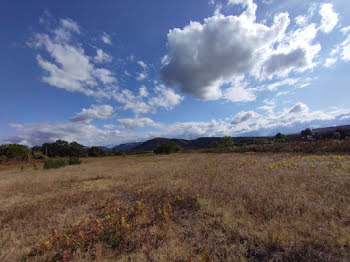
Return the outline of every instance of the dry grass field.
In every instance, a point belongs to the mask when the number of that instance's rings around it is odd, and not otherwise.
[[[0,170],[0,261],[203,261],[350,261],[350,156],[277,154],[231,154],[180,153],[169,155],[141,155],[83,159],[83,164],[54,170],[43,170],[39,163],[35,169],[32,164],[10,166]]]

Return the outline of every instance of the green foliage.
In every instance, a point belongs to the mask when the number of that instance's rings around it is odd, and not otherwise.
[[[88,155],[86,150],[85,149],[83,145],[77,144],[79,143],[72,141],[69,145],[69,156],[72,157],[87,157]]]
[[[91,157],[97,157],[104,156],[104,154],[103,150],[99,147],[93,146],[94,147],[90,147],[88,150],[88,156]]]
[[[225,136],[223,139],[224,142],[224,146],[228,148],[232,148],[234,144],[234,143],[231,137],[229,136]]]
[[[0,145],[0,156],[4,156],[9,159],[28,159],[29,151],[27,147],[22,145],[14,144],[8,144],[4,145]]]
[[[68,162],[69,165],[80,165],[82,161],[77,157],[69,157]]]
[[[306,128],[305,130],[301,131],[301,136],[304,137],[309,136],[307,135],[312,135],[312,132],[310,128]]]
[[[44,161],[44,169],[55,169],[66,166],[67,164],[67,160],[63,159],[53,160],[54,159],[49,159]]]
[[[217,141],[215,141],[208,147],[213,148],[220,148],[221,146],[221,144]]]
[[[284,143],[288,142],[288,140],[287,136],[281,133],[277,133],[274,138],[275,141],[280,143]]]
[[[35,159],[39,159],[46,160],[49,158],[40,151],[32,151],[32,158]]]
[[[168,154],[177,152],[181,150],[183,148],[174,142],[167,142],[159,145],[157,147],[154,151],[154,153],[159,154]]]
[[[7,160],[6,156],[2,155],[0,157],[0,164],[4,163],[5,161],[6,163],[6,158]]]
[[[275,139],[283,139],[287,137],[285,135],[281,133],[277,133],[275,136]]]
[[[86,157],[87,153],[83,145],[81,145],[75,142],[68,143],[67,141],[59,140],[55,141],[57,142],[51,143],[44,143],[41,148],[41,152],[49,157]]]
[[[336,131],[337,132],[329,132],[322,134],[322,138],[325,139],[337,139],[335,140],[343,139],[344,136],[345,139],[345,137],[344,135],[343,137],[341,133]]]

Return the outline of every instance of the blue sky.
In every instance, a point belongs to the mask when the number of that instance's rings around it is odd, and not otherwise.
[[[0,2],[1,41],[0,56],[1,99],[0,108],[0,143],[19,143],[31,146],[59,139],[78,142],[87,145],[101,145],[110,146],[122,143],[146,140],[155,137],[173,137],[190,139],[205,136],[273,135],[278,132],[290,133],[297,132],[304,128],[346,124],[350,123],[350,93],[348,77],[350,66],[350,11],[347,0],[325,1],[229,0],[225,1],[205,0],[184,1],[34,1],[5,1]]]

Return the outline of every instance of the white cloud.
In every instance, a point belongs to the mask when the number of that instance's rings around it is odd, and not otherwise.
[[[60,22],[62,26],[63,27],[69,30],[73,31],[77,33],[80,33],[80,30],[78,24],[74,21],[70,19],[66,18],[67,19],[61,19]]]
[[[90,96],[98,96],[102,93],[96,89],[99,84],[111,84],[116,82],[116,79],[108,69],[100,68],[96,69],[92,62],[92,58],[85,54],[84,50],[79,44],[75,45],[71,43],[71,33],[79,33],[79,27],[74,21],[66,19],[62,19],[59,27],[51,34],[36,34],[30,45],[36,48],[42,48],[48,53],[51,61],[42,57],[41,55],[37,55],[37,61],[39,66],[48,74],[41,79],[47,84],[73,92],[80,92]],[[103,52],[102,50],[98,50],[96,59],[103,58],[99,62],[105,61],[109,59]]]
[[[93,75],[98,79],[104,84],[111,84],[116,82],[117,80],[114,76],[112,72],[107,69],[102,68],[98,68],[94,70]]]
[[[242,80],[236,79],[236,82],[235,80],[231,82],[231,87],[228,88],[224,90],[224,92],[223,97],[227,100],[231,101],[232,102],[246,102],[255,101],[256,97],[255,93],[256,89],[252,88],[246,88],[248,84],[247,82],[243,82]]]
[[[350,115],[346,115],[342,117],[341,116],[340,120],[349,120],[350,119]]]
[[[301,84],[297,87],[300,88],[304,88],[311,85],[310,83],[303,83],[305,84]]]
[[[139,73],[138,74],[136,80],[138,81],[142,81],[146,79],[148,75],[147,74],[146,72],[141,72]]]
[[[142,61],[141,60],[137,62],[143,69],[147,69],[148,65],[147,67],[147,64],[146,64]]]
[[[326,67],[330,67],[337,62],[337,59],[335,58],[327,58],[324,65]]]
[[[286,95],[290,93],[290,91],[281,91],[277,93],[276,92],[276,97],[283,96],[281,95]]]
[[[277,81],[273,83],[266,86],[266,90],[267,89],[271,91],[275,90],[280,87],[287,86],[292,86],[299,82],[300,79],[296,78],[288,78],[281,81]]]
[[[111,40],[110,35],[105,32],[103,32],[101,36],[101,39],[103,43],[110,45],[112,45],[112,41]]]
[[[93,120],[94,119],[105,119],[109,118],[113,114],[114,110],[112,106],[108,105],[102,105],[96,106],[98,105],[92,105],[91,108],[87,109],[83,108],[81,112],[77,113],[74,117],[70,118],[71,121],[76,122],[81,122],[81,121],[85,122],[89,122]]]
[[[247,111],[249,112],[241,111],[243,112],[239,112],[232,120],[231,123],[234,125],[240,124],[249,120],[251,120],[259,118],[260,115],[257,113],[253,111]]]
[[[64,20],[59,27],[53,34],[36,34],[34,40],[29,44],[35,48],[43,48],[49,55],[50,59],[44,59],[41,55],[37,55],[37,61],[40,67],[48,74],[41,79],[50,85],[73,92],[80,92],[88,96],[93,96],[99,99],[113,99],[119,103],[121,103],[124,110],[130,110],[137,114],[151,113],[155,113],[159,107],[169,110],[181,102],[182,97],[172,90],[157,86],[149,90],[145,87],[140,88],[137,95],[128,89],[122,89],[117,85],[118,81],[113,72],[108,69],[102,67],[98,67],[93,63],[106,63],[112,61],[112,57],[107,54],[101,49],[97,49],[95,57],[91,57],[86,54],[80,43],[72,43],[72,33],[78,33],[79,28],[77,24],[71,20]],[[137,80],[141,81],[147,78],[147,66],[142,60],[137,63],[145,70],[138,75]],[[131,74],[124,70],[125,74],[129,76]],[[128,58],[134,60],[134,55]]]
[[[343,42],[341,44],[342,51],[341,52],[341,58],[343,61],[350,62],[350,35],[348,35],[347,39]]]
[[[325,3],[323,4],[322,4],[320,9],[319,12],[322,18],[321,23],[320,30],[324,32],[325,33],[330,33],[338,23],[338,15],[333,9],[333,4],[329,3]]]
[[[313,61],[315,57],[321,50],[321,45],[318,43],[313,43],[317,35],[318,30],[315,24],[310,24],[307,26],[302,28],[298,28],[294,31],[290,31],[281,38],[275,50],[270,53],[265,55],[266,57],[262,65],[262,72],[260,76],[260,80],[266,78],[271,79],[275,76],[280,77],[286,77],[291,71],[302,72],[315,66]]]
[[[296,19],[294,19],[297,25],[301,26],[302,27],[306,26],[308,24],[309,18],[309,17],[304,15],[300,15],[296,17],[294,18]]]
[[[149,95],[149,94],[146,87],[145,86],[141,86],[139,89],[139,96],[142,97],[148,97]]]
[[[348,27],[343,27],[341,30],[342,33],[347,34],[349,31],[350,33],[350,26],[346,26]]]
[[[222,98],[235,102],[242,101],[255,101],[254,91],[242,86],[224,90],[222,88],[237,78],[248,79],[252,76],[259,81],[268,79],[286,77],[292,72],[302,72],[315,66],[314,59],[321,49],[321,44],[314,43],[318,30],[316,24],[311,24],[287,31],[290,21],[288,13],[282,13],[276,14],[270,26],[257,22],[255,16],[257,5],[251,0],[229,0],[229,4],[240,4],[245,9],[240,16],[225,16],[219,13],[211,17],[204,19],[203,23],[193,22],[181,29],[177,28],[169,30],[167,44],[168,52],[162,59],[163,66],[160,73],[161,78],[166,85],[174,88],[178,88],[184,93],[190,94],[197,98],[207,100],[214,100]],[[307,18],[298,17],[300,21]],[[237,93],[237,98],[233,97]]]
[[[124,105],[123,110],[132,110],[135,114],[156,113],[157,108],[164,108],[168,110],[171,110],[183,100],[183,97],[178,94],[173,90],[165,87],[161,85],[158,85],[151,89],[152,91],[152,96],[145,86],[141,86],[139,90],[139,94],[137,95],[130,91],[131,90],[124,89],[114,97],[116,100]]]
[[[111,56],[106,53],[101,49],[97,49],[96,54],[96,56],[94,58],[95,62],[100,63],[107,63],[112,61],[114,59]]]
[[[116,127],[116,126],[112,124],[111,124],[104,125],[104,128],[107,129],[115,129]]]
[[[222,96],[221,87],[224,83],[229,83],[235,77],[240,77],[246,73],[252,72],[263,51],[267,48],[283,34],[289,23],[289,19],[287,14],[280,14],[276,16],[273,25],[270,27],[255,22],[255,13],[256,5],[251,1],[237,1],[235,0],[230,3],[239,3],[245,6],[246,10],[239,16],[228,16],[218,15],[211,17],[205,19],[203,24],[196,22],[192,22],[182,29],[175,28],[168,33],[168,40],[167,44],[169,52],[163,59],[164,66],[161,70],[161,77],[166,85],[180,88],[181,92],[191,94],[200,99],[217,99]]]
[[[160,125],[154,122],[152,119],[148,118],[136,118],[134,119],[129,118],[125,119],[118,119],[118,120],[124,127],[124,128],[133,130],[147,126],[160,127]]]
[[[273,3],[275,1],[273,0],[262,0],[263,3],[268,5]]]
[[[163,107],[168,110],[172,109],[183,100],[183,97],[176,93],[172,90],[163,86],[164,85],[159,85],[155,87],[155,89],[157,95],[149,99],[149,104],[154,107]]]
[[[264,132],[271,135],[278,129],[291,130],[295,133],[295,128],[304,128],[316,124],[320,126],[332,123],[338,120],[347,120],[350,113],[350,109],[336,109],[332,111],[312,111],[304,104],[299,102],[289,107],[282,108],[277,111],[274,107],[274,101],[265,100],[265,106],[271,105],[271,110],[265,114],[259,114],[254,111],[243,111],[236,114],[231,121],[214,120],[206,122],[189,122],[166,124],[155,123],[152,119],[147,118],[125,119],[119,119],[119,122],[126,128],[131,129],[126,131],[116,130],[114,125],[107,125],[102,129],[96,127],[87,120],[97,116],[94,114],[90,115],[88,109],[82,112],[88,111],[81,115],[81,121],[77,121],[57,122],[52,124],[48,123],[20,124],[11,124],[12,127],[16,129],[19,134],[8,138],[7,141],[11,143],[23,143],[29,145],[40,145],[45,142],[54,141],[58,139],[62,139],[71,142],[73,140],[88,146],[95,145],[115,145],[127,142],[143,141],[155,137],[172,137],[192,139],[202,136],[225,136],[223,135],[237,136],[247,134],[254,132]],[[147,126],[153,126],[160,130],[156,132],[136,132],[135,129],[144,127]],[[101,117],[108,117],[109,113],[98,116]],[[89,117],[82,117],[85,113]]]

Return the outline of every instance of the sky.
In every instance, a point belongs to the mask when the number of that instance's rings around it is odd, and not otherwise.
[[[144,141],[156,137],[193,139],[206,136],[261,136],[274,135],[278,132],[295,133],[307,128],[350,124],[350,91],[349,84],[350,62],[350,10],[348,0],[323,1],[269,0],[179,0],[169,1],[129,0],[23,1],[1,0],[0,5],[0,78],[0,143],[17,143],[32,146],[61,139],[86,145],[113,146],[123,143]]]

